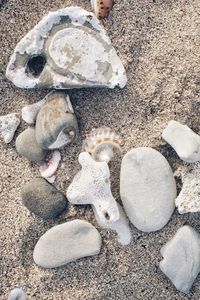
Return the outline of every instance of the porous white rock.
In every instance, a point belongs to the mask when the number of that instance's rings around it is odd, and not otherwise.
[[[20,119],[17,113],[12,113],[7,115],[1,116],[0,117],[0,133],[5,143],[10,143],[12,140],[14,136],[15,132],[17,129],[20,123]]]
[[[175,180],[170,165],[162,154],[151,148],[144,147],[140,148],[136,148],[129,151],[123,158],[121,167],[120,190],[121,197],[126,213],[133,225],[137,227],[140,230],[146,232],[150,232],[159,230],[165,226],[169,220],[175,208],[176,188]]]
[[[129,226],[129,222],[126,215],[123,210],[121,206],[118,204],[117,203],[120,215],[120,216],[118,220],[114,222],[109,222],[109,220],[104,220],[102,223],[102,218],[99,217],[98,211],[93,205],[92,207],[95,214],[95,217],[99,225],[103,227],[104,228],[110,229],[117,232],[117,239],[119,243],[123,245],[127,245],[131,242],[132,238],[131,231]]]
[[[180,123],[176,121],[171,120],[162,134],[163,139],[172,146],[178,155],[182,160],[187,162],[192,163],[199,161],[200,161],[200,136],[195,133],[187,126]]]
[[[200,162],[196,163],[189,166],[183,166],[175,173],[179,172],[182,180],[183,185],[181,190],[178,196],[175,201],[175,205],[176,205],[180,214],[182,214],[190,212],[200,212]]]
[[[95,227],[91,224],[85,221],[81,220],[75,220],[59,225],[55,226],[46,232],[39,240],[36,245],[34,249],[33,257],[36,264],[42,267],[47,268],[53,268],[61,266],[76,260],[80,258],[91,256],[99,254],[101,247],[101,237],[99,233]]]
[[[17,86],[21,88],[40,88],[53,87],[57,89],[66,89],[86,87],[106,87],[113,88],[116,86],[123,88],[126,84],[127,80],[125,70],[120,59],[112,45],[110,40],[105,30],[94,14],[79,7],[67,7],[50,13],[41,20],[17,45],[7,67],[6,76]]]
[[[161,249],[161,253],[164,259],[160,262],[159,266],[162,271],[171,281],[175,285],[176,289],[184,293],[188,293],[193,284],[193,283],[197,276],[200,271],[200,235],[191,227],[186,225],[180,228],[172,239],[165,244]]]
[[[102,223],[108,222],[111,223],[118,221],[120,217],[118,206],[112,194],[111,190],[110,177],[110,173],[109,168],[106,162],[98,162],[93,159],[88,152],[82,152],[79,156],[78,160],[81,165],[82,169],[74,178],[67,191],[67,197],[69,201],[73,204],[83,205],[87,204],[91,204],[95,207],[98,212],[98,216]]]
[[[15,289],[11,290],[10,294],[9,292],[8,300],[25,300],[27,299],[25,294],[21,288],[13,288]]]

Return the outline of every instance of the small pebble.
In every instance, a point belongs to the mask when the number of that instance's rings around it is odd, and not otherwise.
[[[35,247],[33,255],[34,260],[36,264],[44,268],[53,268],[57,267],[62,266],[68,263],[76,260],[80,258],[91,256],[99,254],[101,247],[101,237],[99,233],[95,227],[91,224],[85,221],[81,220],[75,220],[59,225],[55,226],[49,230],[40,238]]]
[[[0,134],[2,137],[5,143],[10,143],[12,140],[14,136],[15,132],[17,129],[20,123],[20,119],[18,115],[19,114],[13,113],[10,114],[2,116],[0,116]]]
[[[10,294],[9,292],[8,300],[26,300],[26,296],[22,289],[20,288],[13,288],[15,289],[11,290]]]
[[[31,212],[40,217],[44,219],[49,219],[58,217],[63,211],[67,209],[67,200],[65,196],[52,185],[42,178],[33,178],[28,184],[23,187],[22,192],[22,199],[23,203],[29,210]]]

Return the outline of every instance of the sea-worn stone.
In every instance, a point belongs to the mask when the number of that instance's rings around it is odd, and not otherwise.
[[[33,178],[28,184],[23,187],[22,192],[22,199],[23,203],[31,212],[40,217],[45,219],[49,219],[58,217],[67,207],[67,200],[65,196],[52,185],[48,183],[45,179],[41,178]]]
[[[17,45],[10,59],[6,72],[6,76],[17,86],[21,88],[47,88],[66,89],[86,87],[106,87],[113,88],[116,86],[125,87],[127,80],[124,68],[105,30],[95,15],[79,7],[67,7],[50,13],[39,22]]]
[[[171,281],[175,285],[176,289],[184,293],[188,293],[193,284],[193,283],[197,276],[200,271],[200,236],[192,227],[188,226],[184,226],[179,229],[173,238],[164,245],[161,249],[161,253],[164,259],[161,261],[159,266],[162,271]]]
[[[18,115],[19,114],[13,113],[10,114],[2,116],[0,116],[0,134],[2,137],[5,143],[10,143],[12,140],[14,136],[15,132],[17,129],[20,123],[20,119]]]
[[[199,161],[200,161],[200,136],[195,133],[187,126],[180,123],[176,121],[171,120],[162,134],[163,139],[172,146],[178,155],[182,160],[187,162],[192,163]]]
[[[136,148],[129,151],[123,158],[121,168],[120,189],[121,197],[125,210],[132,224],[142,231],[147,232],[157,231],[164,227],[169,220],[173,212],[175,207],[176,189],[176,185],[172,170],[164,156],[160,153],[152,148],[143,147],[141,148]]]
[[[38,144],[36,140],[35,131],[35,129],[31,127],[30,127],[25,130],[17,137],[16,142],[16,149],[19,154],[23,156],[27,159],[32,162],[40,162],[44,160],[47,154],[47,151],[41,148]]]
[[[11,291],[8,296],[8,300],[25,300],[27,299],[25,294],[23,290],[20,288],[15,288],[12,290]]]
[[[44,268],[53,268],[61,266],[76,260],[80,258],[91,256],[99,254],[101,247],[101,237],[99,233],[95,227],[91,224],[85,221],[81,220],[75,220],[59,225],[55,226],[46,232],[39,240],[36,245],[34,249],[33,257],[36,264]]]
[[[36,139],[41,148],[46,149],[57,149],[62,147],[72,142],[77,138],[78,134],[78,126],[76,118],[68,95],[61,91],[53,91],[46,96],[47,101],[44,105],[40,110],[37,116],[36,123]]]
[[[37,102],[26,106],[22,108],[21,112],[22,118],[26,123],[31,124],[35,124],[37,115],[39,111],[46,102],[47,101],[47,97],[46,97],[41,100]]]

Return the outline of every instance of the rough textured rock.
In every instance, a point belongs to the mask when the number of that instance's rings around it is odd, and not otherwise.
[[[80,258],[91,256],[99,254],[101,247],[101,237],[99,233],[93,225],[85,221],[81,220],[75,220],[59,225],[55,226],[46,232],[39,240],[36,245],[34,249],[33,257],[36,264],[42,267],[47,268],[53,268],[61,266],[76,260]]]
[[[127,81],[124,68],[103,27],[94,14],[86,11],[79,7],[68,7],[49,14],[40,21],[19,43],[16,47],[8,65],[6,73],[7,77],[17,86],[23,88],[45,87],[64,88],[95,87],[106,87],[113,88],[116,86],[124,87]]]
[[[36,139],[41,148],[46,149],[53,149],[60,148],[72,142],[77,138],[78,134],[78,126],[77,122],[69,97],[66,93],[62,92],[52,91],[44,98],[48,99],[46,103],[40,110],[37,116],[36,123]]]
[[[7,115],[1,116],[0,117],[0,134],[4,140],[5,143],[10,143],[12,140],[14,136],[15,132],[18,127],[20,123],[20,119],[16,113],[12,113]]]
[[[23,187],[22,192],[22,200],[24,205],[33,213],[42,218],[47,219],[55,218],[61,214],[67,207],[67,200],[65,196],[60,192],[52,185],[48,183],[45,179],[41,178],[33,178],[28,184]]]
[[[19,154],[23,156],[27,159],[32,162],[40,162],[44,160],[47,154],[47,151],[41,148],[38,144],[36,140],[35,133],[35,129],[31,127],[30,127],[25,130],[17,137],[16,142],[16,149]]]
[[[181,190],[177,198],[176,199],[175,204],[177,207],[180,214],[182,214],[190,212],[200,212],[200,161],[199,163],[193,164],[189,166],[184,166],[179,169],[176,173],[180,173],[181,179],[183,183],[182,189]]]
[[[193,283],[197,276],[200,271],[200,236],[192,227],[188,226],[184,226],[179,229],[175,235],[166,245],[162,247],[161,252],[163,259],[160,263],[160,268],[165,275],[169,278],[178,290],[184,293],[188,293],[193,284]]]
[[[109,168],[106,162],[97,162],[86,152],[82,152],[79,156],[78,160],[81,165],[82,170],[77,173],[72,182],[69,186],[67,190],[67,197],[69,201],[73,204],[85,205],[86,204],[92,204],[98,212],[98,216],[102,223],[112,223],[117,221],[120,217],[119,210],[116,202],[113,196],[111,191],[110,174]]]
[[[136,148],[129,151],[123,158],[121,168],[120,189],[121,197],[125,210],[132,224],[142,231],[147,232],[156,231],[164,227],[169,220],[175,208],[176,188],[175,180],[171,169],[166,159],[157,151],[151,148],[143,147],[141,148]]]
[[[192,163],[199,161],[200,161],[200,136],[193,132],[188,126],[180,124],[181,123],[171,120],[168,124],[162,135],[163,139],[172,146],[182,160],[187,162]]]

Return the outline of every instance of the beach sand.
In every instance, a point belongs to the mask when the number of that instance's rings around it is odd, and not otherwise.
[[[0,299],[7,299],[8,291],[15,287],[21,287],[26,291],[28,299],[47,300],[111,300],[163,299],[170,300],[200,299],[200,275],[196,280],[190,293],[186,295],[179,293],[159,269],[158,266],[161,259],[160,249],[176,232],[183,224],[189,224],[200,233],[200,214],[179,215],[176,210],[168,225],[159,232],[146,234],[131,226],[133,240],[130,245],[123,247],[118,244],[114,233],[98,227],[90,206],[77,207],[69,206],[68,212],[62,214],[58,219],[51,221],[44,221],[30,213],[22,204],[20,193],[23,185],[39,173],[37,167],[16,154],[15,139],[9,146],[0,141],[0,215],[1,219],[0,240],[1,273],[0,284]],[[169,120],[174,119],[186,124],[199,134],[200,132],[200,0],[173,0],[116,0],[112,13],[103,23],[126,68],[128,79],[127,86],[123,89],[94,89],[70,90],[69,94],[80,125],[80,140],[62,150],[62,162],[57,173],[56,187],[65,193],[68,186],[79,167],[77,160],[85,134],[92,129],[105,125],[117,130],[123,138],[123,154],[133,147],[148,146],[157,149],[167,158],[174,171],[183,164],[171,147],[162,140],[161,134]],[[42,99],[49,90],[25,90],[17,88],[6,79],[5,72],[8,61],[17,42],[48,12],[72,5],[91,10],[89,0],[77,1],[47,0],[2,0],[0,6],[0,115],[17,112],[25,105]],[[103,242],[100,255],[91,258],[81,259],[58,269],[46,270],[35,265],[32,257],[34,246],[41,235],[53,226],[77,218],[87,220],[97,227],[101,233]],[[118,157],[111,165],[112,190],[115,197],[120,203],[119,188],[119,179],[120,161]],[[23,121],[17,131],[16,136],[28,126]]]

